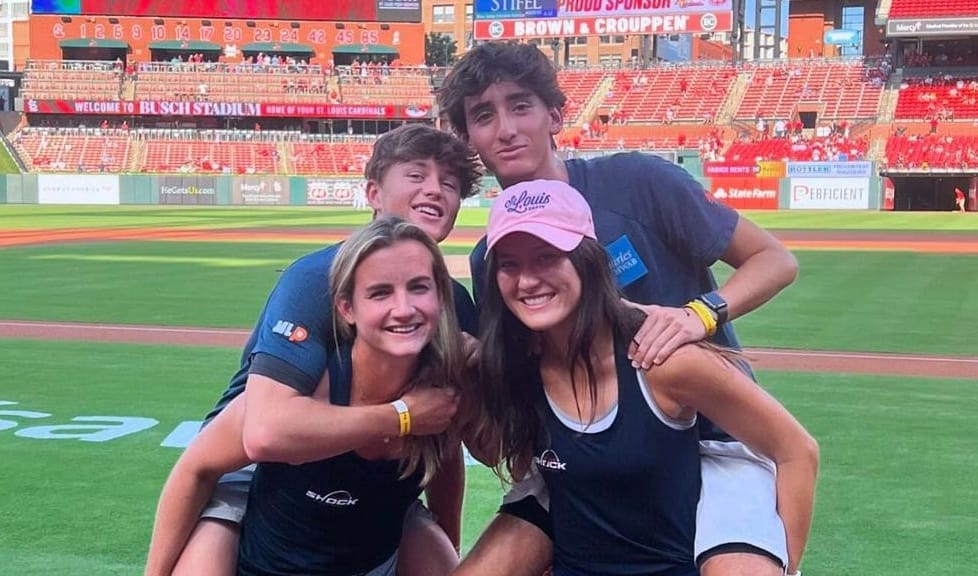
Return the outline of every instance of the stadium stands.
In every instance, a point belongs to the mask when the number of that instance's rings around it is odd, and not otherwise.
[[[945,16],[957,16],[978,14],[978,0],[946,0],[942,1],[926,0],[892,0],[888,14],[889,18],[920,18],[925,17],[929,18]]]
[[[876,117],[887,71],[883,66],[858,60],[793,60],[774,65],[732,67],[725,63],[633,69],[562,69],[558,77],[567,95],[566,127],[558,143],[562,150],[670,149],[698,150],[715,158],[818,159],[861,159],[869,153],[867,138],[815,137],[809,131],[787,138],[744,139],[758,117],[765,118],[771,128],[778,119],[798,124],[799,103],[818,111],[818,124],[862,124]],[[32,61],[25,71],[25,97],[38,99],[183,100],[254,103],[272,102],[323,103],[431,107],[434,70],[381,65],[329,68],[288,60],[275,63],[159,62],[136,64]],[[361,174],[371,148],[370,136],[299,134],[297,125],[262,120],[263,130],[210,130],[137,127],[115,131],[104,120],[100,129],[27,127],[15,133],[16,149],[31,170],[94,171],[337,174]],[[978,78],[908,79],[896,102],[897,120],[922,120],[940,112],[941,120],[978,118]],[[966,160],[973,142],[956,138],[941,145],[945,153],[927,163],[955,162],[958,146]],[[920,163],[922,153],[911,144],[892,144],[897,156]],[[739,102],[727,102],[739,74],[750,82]],[[733,124],[714,127],[715,114],[721,109],[736,110]],[[45,123],[54,116],[31,115],[31,122]],[[95,122],[79,116],[78,122]],[[730,140],[738,132],[738,143]]]
[[[752,120],[757,118],[774,119],[787,119],[793,117],[798,103],[805,103],[816,105],[821,109],[820,116],[826,118],[871,118],[876,117],[884,84],[877,68],[865,65],[860,61],[844,62],[818,61],[809,63],[793,61],[787,65],[757,67],[753,72],[748,88],[735,114],[735,119]]]
[[[558,74],[558,80],[567,97],[567,104],[565,108],[565,121],[569,124],[575,124],[579,119],[580,114],[594,97],[605,78],[605,72],[601,70],[573,70],[561,70]]]
[[[972,135],[925,134],[927,135],[908,135],[892,136],[887,140],[884,164],[888,169],[929,171],[936,170],[973,170],[978,168],[978,136]]]
[[[189,173],[212,172],[235,174],[268,173],[279,173],[279,153],[275,142],[248,142],[221,140],[175,139],[147,138],[145,142],[145,157],[140,167],[142,172],[185,172]]]
[[[427,68],[375,67],[361,66],[357,68],[341,68],[339,76],[340,101],[345,103],[362,104],[390,104],[423,106],[430,108],[433,100],[432,94],[431,73]]]
[[[329,80],[322,67],[293,64],[267,65],[243,64],[153,62],[140,64],[135,75],[131,76],[135,87],[134,100],[202,100],[220,102],[232,102],[321,103],[325,101],[329,88]]]
[[[127,163],[131,144],[130,138],[124,133],[112,131],[106,133],[98,129],[39,129],[28,127],[17,133],[13,141],[14,146],[30,170],[58,172],[121,172]]]
[[[734,162],[746,160],[820,161],[829,160],[848,161],[865,159],[868,149],[868,141],[864,138],[851,139],[840,136],[817,137],[811,138],[795,136],[791,138],[769,138],[746,142],[734,142],[723,155],[725,160]]]
[[[907,79],[900,89],[895,111],[895,118],[909,120],[935,118],[942,120],[969,119],[978,118],[978,77],[953,77],[947,76],[938,78],[923,78]]]
[[[64,61],[30,61],[27,66],[23,80],[21,96],[30,99],[77,99],[100,100],[119,100],[121,95],[123,71],[121,63],[82,62]]]
[[[667,67],[622,71],[615,74],[613,87],[601,106],[601,110],[612,118],[612,123],[624,123],[702,121],[705,117],[712,119],[723,104],[737,74],[733,67],[724,65],[695,67]]]
[[[289,163],[291,167],[291,171],[297,174],[349,174],[362,175],[365,164],[371,153],[373,143],[369,142],[340,140],[335,142],[294,142],[289,145]]]
[[[609,125],[597,134],[586,135],[580,130],[568,130],[558,142],[563,149],[575,149],[584,151],[626,149],[632,150],[697,149],[702,141],[710,137],[717,130],[711,125],[679,125],[667,126],[663,125],[652,127],[645,125]]]

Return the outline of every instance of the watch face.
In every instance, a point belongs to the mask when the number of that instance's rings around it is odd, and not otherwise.
[[[725,308],[728,304],[715,292],[710,292],[701,296],[701,299],[711,308],[715,311],[719,309]]]

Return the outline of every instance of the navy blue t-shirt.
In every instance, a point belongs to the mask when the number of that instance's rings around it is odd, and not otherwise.
[[[295,389],[305,395],[311,395],[324,374],[328,358],[336,347],[333,330],[333,309],[330,299],[329,270],[341,244],[335,244],[299,258],[285,270],[272,291],[242,352],[239,368],[213,410],[206,416],[205,423],[209,421],[244,390],[248,375],[253,372],[272,378]],[[466,288],[454,280],[455,306],[459,325],[462,330],[473,335],[477,333],[478,314]]]
[[[351,451],[331,458],[299,465],[276,463],[261,463],[257,465],[250,491],[247,510],[242,522],[239,549],[239,574],[345,576],[369,571],[391,557],[398,548],[405,512],[421,493],[420,482],[424,473],[420,468],[407,478],[400,479],[400,460],[365,460]],[[334,406],[350,405],[351,362],[349,345],[343,345],[338,353],[329,356],[330,401]]]
[[[698,436],[695,428],[666,424],[653,413],[641,389],[644,385],[629,361],[625,344],[617,342],[615,354],[618,390],[617,412],[608,428],[592,432],[571,429],[558,418],[545,399],[539,405],[544,433],[535,447],[535,461],[549,491],[554,545],[554,576],[698,575],[693,556],[696,509],[700,492],[700,462]],[[536,385],[543,386],[536,372]]]
[[[739,218],[735,211],[712,200],[697,181],[679,166],[658,157],[637,152],[630,152],[586,160],[576,159],[565,161],[570,185],[579,191],[591,206],[598,241],[608,250],[619,286],[624,296],[636,303],[680,307],[697,296],[715,289],[717,284],[710,268],[727,250]],[[485,237],[477,245],[470,257],[475,299],[478,304],[485,280]],[[727,323],[720,328],[711,341],[724,346],[740,349],[732,324]],[[704,439],[730,439],[701,417],[700,431]]]

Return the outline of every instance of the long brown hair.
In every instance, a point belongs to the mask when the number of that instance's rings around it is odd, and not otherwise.
[[[505,306],[496,278],[498,268],[494,258],[489,259],[485,296],[480,318],[481,349],[479,383],[474,392],[478,393],[483,409],[469,429],[472,436],[482,440],[491,439],[498,448],[499,461],[493,469],[502,480],[509,481],[523,477],[530,468],[535,447],[543,433],[541,407],[545,406],[539,374],[539,358],[530,352],[535,349],[534,334]],[[597,400],[597,380],[592,358],[593,346],[602,332],[609,329],[617,340],[627,342],[632,340],[647,317],[644,312],[624,304],[613,276],[606,250],[595,240],[585,237],[579,246],[566,255],[581,279],[586,279],[574,317],[574,325],[569,337],[566,368],[571,378],[572,391],[581,420],[594,423]],[[743,357],[736,351],[702,341],[698,344],[716,353],[739,369],[744,367]],[[582,414],[579,393],[587,394],[591,408],[590,414]],[[584,367],[584,382],[576,382],[577,364]]]
[[[330,271],[331,295],[334,308],[342,300],[352,300],[356,270],[362,261],[375,252],[402,242],[414,241],[424,246],[431,255],[433,275],[441,305],[436,329],[430,341],[421,352],[418,371],[411,380],[409,389],[420,385],[440,387],[445,386],[458,387],[462,380],[465,367],[465,358],[462,347],[462,338],[455,313],[453,284],[443,257],[436,243],[419,227],[396,217],[386,216],[377,219],[355,232],[343,243],[334,260]],[[436,472],[449,442],[447,434],[420,436],[408,436],[405,441],[402,463],[402,478],[409,476],[421,466],[424,472],[422,485],[426,484]],[[339,314],[334,314],[334,331],[338,349],[341,341],[351,343],[356,337],[356,328],[345,323]]]
[[[496,280],[497,265],[493,257],[488,266],[486,295],[480,317],[480,339],[482,343],[478,392],[481,397],[483,412],[473,428],[477,436],[497,439],[501,460],[495,468],[496,473],[505,480],[521,477],[529,468],[541,428],[542,387],[534,384],[539,378],[538,358],[529,352],[534,347],[533,334],[505,305]],[[567,255],[579,277],[587,279],[587,288],[582,291],[568,345],[567,368],[572,377],[572,386],[575,399],[579,392],[587,394],[593,407],[597,397],[597,385],[594,367],[591,361],[593,345],[602,330],[611,327],[617,337],[630,339],[642,324],[644,314],[621,303],[604,248],[596,240],[584,238],[579,246]],[[585,369],[585,381],[580,383],[573,381],[574,365],[580,361]]]

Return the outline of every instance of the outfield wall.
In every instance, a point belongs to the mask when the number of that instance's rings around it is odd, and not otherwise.
[[[274,175],[195,175],[19,174],[0,178],[0,204],[49,204],[160,205],[353,206],[365,203],[363,179],[357,178],[341,178]],[[743,210],[880,210],[882,183],[871,162],[776,163],[755,164],[686,163],[686,167],[715,201]],[[467,206],[489,206],[499,190],[498,182],[489,177],[483,183],[480,196],[466,201]]]

